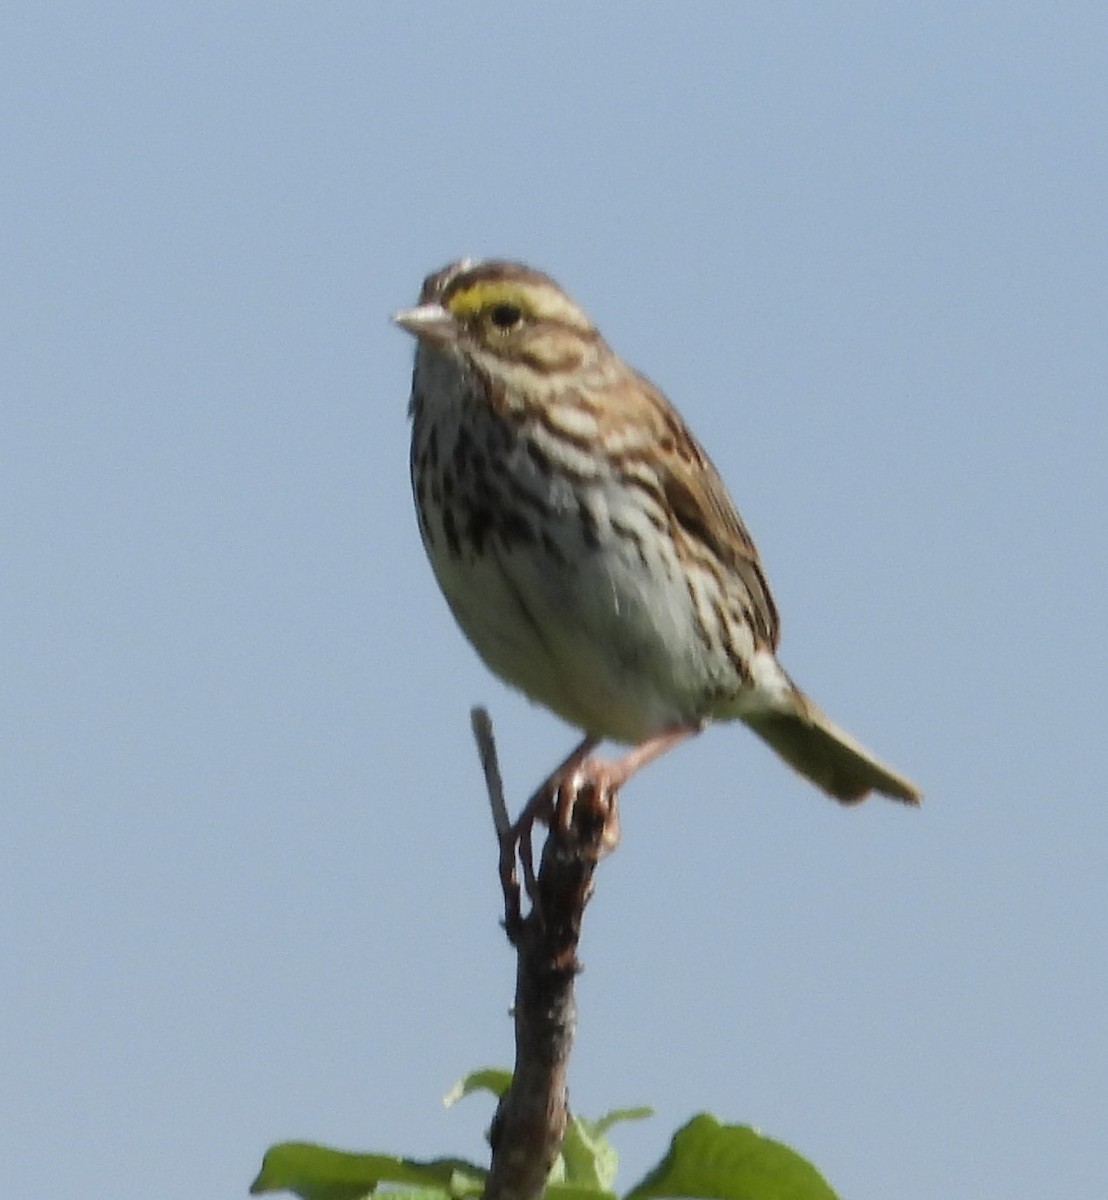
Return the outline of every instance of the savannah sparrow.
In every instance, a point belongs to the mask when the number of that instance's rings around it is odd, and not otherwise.
[[[741,719],[794,768],[840,802],[858,802],[872,790],[914,805],[920,797],[915,785],[876,759],[800,691],[777,661],[779,617],[754,545],[711,461],[663,393],[614,354],[584,311],[549,277],[514,261],[465,259],[426,278],[416,307],[395,313],[394,322],[417,338],[410,408],[412,420],[411,473],[420,530],[433,570],[457,622],[486,664],[499,676],[586,733],[584,739],[548,782],[553,789],[600,778],[611,795],[635,770],[715,719]],[[615,764],[588,757],[602,738],[633,745]]]

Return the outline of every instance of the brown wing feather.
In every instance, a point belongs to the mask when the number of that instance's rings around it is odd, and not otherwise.
[[[630,422],[640,426],[645,446],[657,460],[663,497],[676,523],[691,537],[704,544],[725,568],[732,572],[749,597],[749,609],[757,641],[776,650],[779,637],[779,617],[760,560],[757,549],[712,461],[664,394],[646,378],[627,368],[626,386],[609,390],[607,419],[624,431]]]
[[[721,563],[738,577],[749,596],[756,639],[776,651],[779,637],[779,617],[755,546],[713,464],[686,429],[690,449],[697,455],[690,461],[683,456],[672,456],[667,463],[668,470],[663,483],[666,498],[678,523],[692,536],[703,542]]]

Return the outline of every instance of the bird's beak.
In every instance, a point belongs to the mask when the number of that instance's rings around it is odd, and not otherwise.
[[[439,303],[432,302],[396,312],[391,318],[395,324],[418,338],[440,343],[452,342],[457,335],[458,327],[455,317]]]

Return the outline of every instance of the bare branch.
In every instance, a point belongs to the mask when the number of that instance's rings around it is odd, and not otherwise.
[[[535,1200],[542,1195],[550,1171],[562,1145],[568,1120],[566,1073],[576,1027],[574,980],[580,968],[576,953],[585,907],[593,891],[593,874],[599,859],[612,849],[618,836],[615,796],[586,778],[551,824],[531,894],[531,909],[524,918],[519,912],[519,889],[513,872],[509,883],[503,870],[505,837],[515,837],[515,827],[500,825],[493,793],[500,779],[490,721],[484,710],[474,710],[473,721],[501,843],[501,876],[505,892],[505,930],[518,955],[514,1016],[516,1052],[512,1084],[500,1101],[490,1132],[492,1159],[484,1200]]]
[[[471,711],[471,727],[478,746],[482,769],[484,774],[495,828],[498,838],[502,840],[508,834],[511,824],[505,800],[490,716],[485,708],[476,705]]]

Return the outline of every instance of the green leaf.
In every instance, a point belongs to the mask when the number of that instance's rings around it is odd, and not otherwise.
[[[251,1195],[287,1189],[305,1200],[356,1200],[373,1192],[380,1183],[398,1184],[452,1198],[463,1198],[480,1195],[484,1188],[485,1170],[459,1159],[441,1159],[422,1162],[388,1155],[356,1154],[308,1143],[282,1143],[271,1148],[264,1157],[261,1170],[250,1188]]]
[[[650,1108],[636,1108],[612,1111],[595,1121],[575,1115],[570,1117],[561,1153],[561,1170],[559,1178],[567,1185],[586,1189],[593,1194],[612,1191],[618,1168],[618,1154],[605,1135],[606,1131],[618,1122],[639,1119],[653,1114]]]
[[[485,1068],[471,1072],[453,1086],[444,1098],[444,1104],[449,1107],[476,1091],[487,1091],[500,1098],[508,1089],[512,1080],[512,1071],[500,1068]]]
[[[640,1106],[631,1108],[613,1110],[593,1122],[593,1126],[598,1133],[606,1133],[608,1129],[619,1123],[649,1118],[654,1115],[654,1109],[648,1106]]]
[[[747,1126],[724,1126],[709,1114],[699,1114],[675,1134],[666,1157],[626,1196],[624,1200],[651,1200],[655,1197],[688,1197],[709,1200],[838,1200],[834,1192],[814,1167],[784,1144],[766,1138]]]
[[[380,1190],[372,1194],[381,1197],[387,1197],[387,1200],[450,1200],[450,1196],[445,1192],[439,1189],[426,1188],[396,1187],[390,1184],[382,1185]]]
[[[566,1184],[580,1186],[593,1191],[612,1189],[618,1166],[618,1153],[594,1123],[577,1116],[570,1116],[561,1151],[564,1167],[564,1180]]]
[[[610,1191],[559,1182],[548,1182],[544,1194],[544,1200],[617,1200],[615,1193]]]

